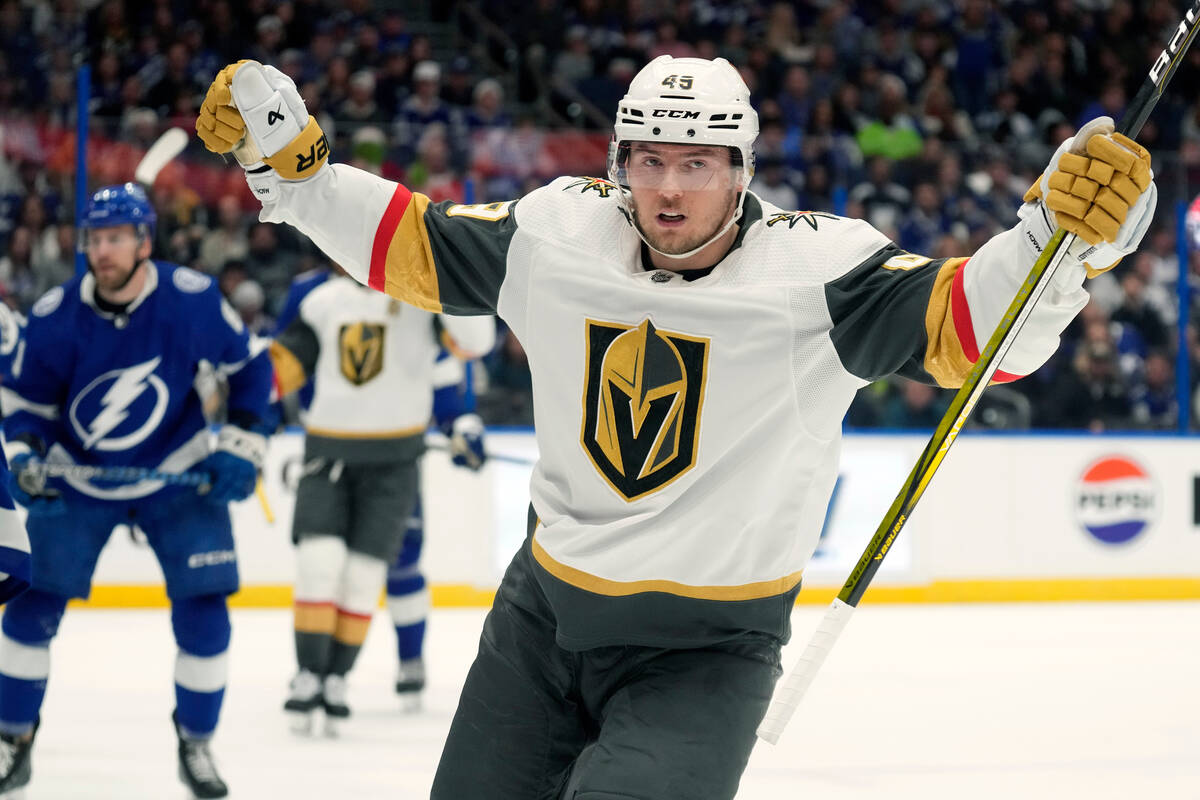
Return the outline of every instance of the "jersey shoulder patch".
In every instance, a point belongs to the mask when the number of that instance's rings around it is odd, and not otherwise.
[[[812,231],[820,231],[823,226],[828,228],[846,220],[831,213],[814,211],[780,211],[765,215],[765,224],[768,229],[773,229],[777,228],[791,230],[802,224]]]
[[[58,286],[51,289],[38,300],[32,308],[31,313],[35,316],[40,317],[44,317],[48,316],[58,309],[63,300],[65,292],[63,286]]]
[[[592,193],[603,198],[614,197],[618,191],[617,186],[609,180],[600,178],[582,176],[565,179],[561,190],[565,192],[577,192],[585,195]]]
[[[176,288],[182,292],[190,294],[198,294],[209,288],[212,284],[212,278],[188,267],[177,267],[172,274],[172,281]]]

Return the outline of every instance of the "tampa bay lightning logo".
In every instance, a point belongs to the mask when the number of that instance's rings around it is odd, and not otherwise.
[[[160,356],[140,364],[109,371],[96,378],[81,391],[70,405],[69,414],[73,428],[84,448],[100,451],[124,451],[138,445],[154,432],[164,417],[169,401],[169,391],[164,381],[153,373],[161,361]]]

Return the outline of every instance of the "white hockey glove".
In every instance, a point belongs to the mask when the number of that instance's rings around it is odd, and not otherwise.
[[[1038,256],[1058,226],[1078,236],[1068,251],[1067,259],[1072,269],[1060,269],[1054,284],[1064,292],[1080,285],[1085,275],[1090,278],[1115,267],[1123,257],[1135,251],[1152,222],[1157,200],[1149,153],[1140,145],[1115,131],[1110,117],[1100,117],[1091,121],[1060,145],[1044,172],[1024,196],[1025,203],[1019,211],[1026,232],[1025,242]]]
[[[312,177],[327,163],[329,152],[328,140],[314,118],[309,115],[292,79],[275,68],[250,60],[242,60],[226,67],[217,75],[209,89],[196,122],[197,132],[207,149],[218,154],[232,153],[246,171],[247,182],[255,196],[265,205],[277,201],[279,180],[301,181]]]
[[[484,426],[480,417],[472,412],[458,416],[453,422],[450,434],[450,452],[452,461],[455,465],[477,471],[482,468],[486,460],[484,441]]]

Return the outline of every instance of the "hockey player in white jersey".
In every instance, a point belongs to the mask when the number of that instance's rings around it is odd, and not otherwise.
[[[425,449],[425,432],[433,412],[435,359],[444,340],[469,358],[486,354],[494,344],[495,322],[491,316],[465,317],[440,316],[400,303],[339,273],[312,290],[300,304],[298,315],[269,347],[280,396],[297,390],[311,378],[316,391],[305,419],[306,439],[303,475],[298,487],[292,527],[298,562],[294,607],[295,644],[298,669],[285,705],[298,731],[311,730],[311,713],[322,708],[328,723],[349,716],[345,682],[364,641],[390,565],[397,560],[418,495],[419,459]]]
[[[990,239],[970,258],[933,259],[903,251],[864,221],[771,207],[748,190],[758,123],[744,82],[728,62],[661,57],[641,70],[619,106],[607,178],[560,178],[517,201],[473,206],[436,203],[397,184],[327,160],[325,141],[286,76],[250,61],[228,66],[212,85],[196,127],[209,149],[238,156],[267,221],[294,224],[363,283],[430,311],[500,314],[530,356],[539,458],[532,477],[528,535],[501,583],[445,745],[431,795],[436,799],[733,798],[778,675],[780,648],[789,635],[789,615],[836,479],[841,420],[857,389],[892,372],[948,387],[959,386],[1057,224],[1082,236],[1001,365],[1003,381],[1036,370],[1057,347],[1060,332],[1088,300],[1082,284],[1089,269],[1108,269],[1138,246],[1156,204],[1148,152],[1098,120],[1057,150],[1013,228]]]

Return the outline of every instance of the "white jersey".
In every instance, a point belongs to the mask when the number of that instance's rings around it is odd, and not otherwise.
[[[495,323],[490,317],[440,317],[372,290],[345,276],[334,277],[312,290],[301,303],[297,318],[272,345],[271,352],[282,394],[294,389],[311,377],[316,390],[305,422],[311,455],[314,444],[340,451],[395,453],[395,440],[422,438],[432,414],[436,358],[442,345],[440,330],[458,347],[476,355],[491,349]]]
[[[695,645],[748,630],[786,637],[788,612],[817,541],[837,472],[841,421],[857,389],[893,371],[946,386],[959,386],[1036,257],[1017,227],[994,238],[970,259],[932,259],[903,252],[867,223],[822,213],[784,211],[748,196],[738,241],[710,273],[694,280],[644,266],[641,243],[619,206],[613,185],[600,179],[562,178],[516,202],[481,206],[434,205],[398,186],[337,164],[305,184],[289,184],[270,217],[298,225],[361,281],[427,308],[468,314],[493,309],[508,323],[527,351],[534,387],[535,426],[540,455],[531,483],[533,529],[525,547],[540,569],[537,579],[556,612],[560,643],[574,649],[613,643]],[[1051,288],[1001,366],[1000,380],[1010,380],[1038,367],[1056,348],[1060,331],[1087,300],[1081,287]],[[337,198],[337,214],[307,213],[312,197]],[[361,220],[361,242],[337,220],[350,213]],[[352,212],[341,204],[350,195],[360,199]]]

